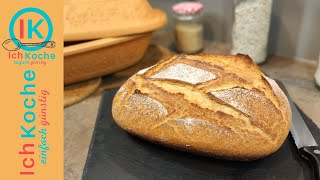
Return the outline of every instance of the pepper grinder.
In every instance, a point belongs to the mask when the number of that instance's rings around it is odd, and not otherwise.
[[[319,53],[318,66],[318,67],[314,76],[315,77],[315,81],[317,86],[320,87],[320,55]]]

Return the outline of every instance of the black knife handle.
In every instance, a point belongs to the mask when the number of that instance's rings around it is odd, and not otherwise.
[[[318,146],[311,146],[309,147],[303,147],[299,149],[300,154],[308,160],[313,169],[315,179],[318,180],[320,180],[320,147]]]

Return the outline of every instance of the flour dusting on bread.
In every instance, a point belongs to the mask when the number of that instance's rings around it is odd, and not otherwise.
[[[127,94],[127,92],[125,88],[125,87],[122,86],[119,90],[118,93],[120,93],[119,101],[121,102]]]
[[[179,63],[169,67],[163,71],[160,72],[150,77],[153,78],[168,79],[177,80],[189,83],[194,84],[202,83],[211,80],[216,79],[216,76],[212,73],[208,71],[198,68],[187,65],[185,64]]]
[[[147,68],[145,68],[137,72],[137,74],[141,74],[139,75],[143,74],[150,69],[156,65],[156,64]]]
[[[141,113],[147,115],[153,116],[156,118],[166,116],[168,113],[167,109],[158,101],[152,98],[147,96],[140,93],[134,93],[128,100],[127,104],[130,106],[134,108],[138,108],[140,109],[136,109],[135,113]]]
[[[182,119],[177,119],[176,122],[178,123],[182,123],[186,129],[187,129],[189,133],[192,133],[193,131],[194,126],[198,124],[206,125],[206,123],[201,120],[194,118],[180,118]]]
[[[230,89],[211,92],[211,94],[228,104],[242,112],[252,117],[253,115],[254,117],[254,113],[250,108],[250,106],[248,106],[248,100],[251,101],[263,102],[267,100],[266,99],[259,95],[259,94],[247,89],[241,88],[234,88]]]
[[[206,127],[210,130],[214,130],[215,132],[215,133],[219,134],[223,133],[228,134],[228,131],[217,126],[209,122],[205,121],[201,119],[186,117],[188,118],[180,118],[175,120],[177,123],[182,124],[183,124],[185,128],[186,128],[189,133],[193,133],[193,130],[197,128],[201,128],[201,126],[205,126]]]
[[[277,81],[275,81],[272,79],[264,75],[262,77],[269,83],[272,89],[276,96],[280,96],[282,92],[282,91],[276,82]]]

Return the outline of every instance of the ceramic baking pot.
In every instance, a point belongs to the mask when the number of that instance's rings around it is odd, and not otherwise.
[[[99,77],[113,73],[128,67],[137,63],[143,56],[150,42],[151,36],[152,33],[146,33],[144,34],[127,36],[123,37],[115,38],[107,38],[84,42],[78,43],[70,43],[73,45],[65,45],[64,50],[64,81],[65,85],[79,82]]]
[[[167,21],[166,15],[158,9],[155,9],[151,7],[147,0],[74,0],[65,0],[64,13],[64,41],[71,41],[88,40],[112,37],[117,37],[154,31],[165,25]]]

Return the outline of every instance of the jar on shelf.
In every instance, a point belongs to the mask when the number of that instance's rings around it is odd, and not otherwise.
[[[232,48],[231,53],[235,54],[239,53],[248,55],[258,64],[265,62],[267,54],[268,37],[269,31],[270,21],[272,9],[272,0],[234,0],[234,20],[232,34]]]
[[[188,54],[194,54],[200,52],[203,48],[203,26],[202,22],[201,17],[203,6],[200,2],[182,2],[181,3],[175,4],[172,8],[174,20],[175,45],[177,50],[180,52]]]

